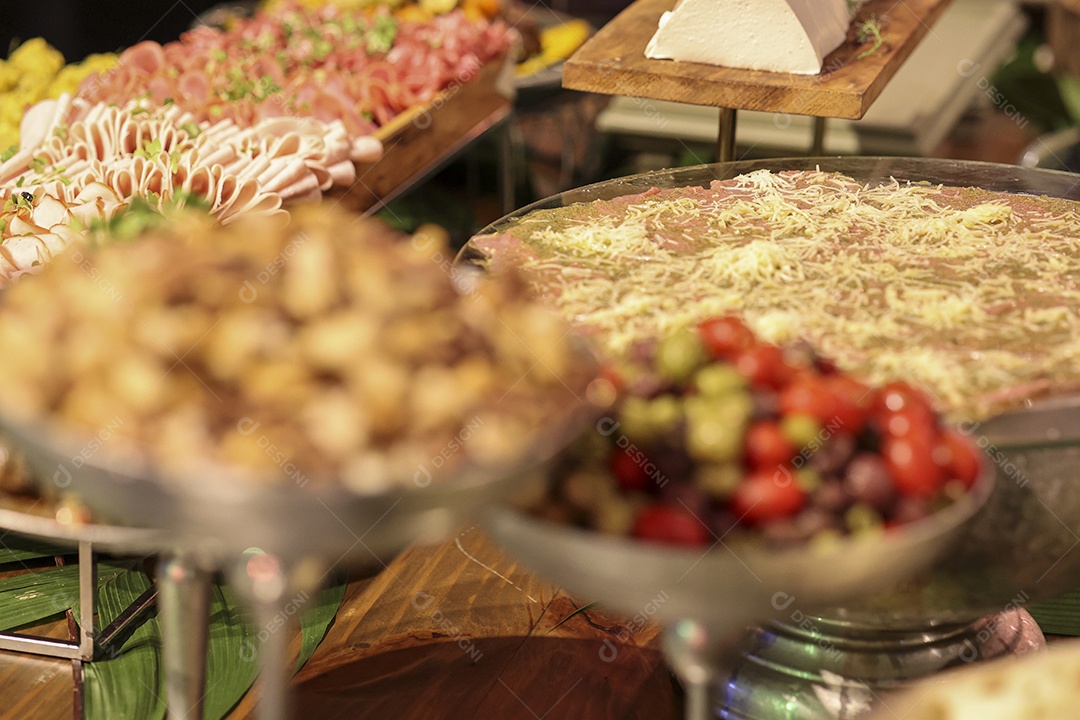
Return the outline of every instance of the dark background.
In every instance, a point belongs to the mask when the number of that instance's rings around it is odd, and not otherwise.
[[[40,36],[59,49],[69,62],[80,60],[89,53],[118,51],[145,39],[152,39],[163,43],[175,39],[192,24],[197,14],[221,2],[214,0],[0,0],[0,57],[6,57],[13,42]]]

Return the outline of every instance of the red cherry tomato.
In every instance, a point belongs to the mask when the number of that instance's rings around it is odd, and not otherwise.
[[[708,351],[714,358],[729,359],[754,345],[756,341],[752,331],[738,318],[731,316],[723,316],[706,320],[699,324],[698,329],[702,342]]]
[[[890,437],[908,437],[917,436],[928,441],[935,439],[938,435],[936,417],[921,406],[909,406],[898,411],[879,413],[878,418],[879,428],[883,435]]]
[[[838,423],[838,404],[835,396],[827,386],[824,378],[803,374],[796,378],[779,393],[779,409],[783,415],[804,414],[816,418],[824,427]]]
[[[745,439],[745,456],[747,464],[751,469],[775,469],[779,466],[790,461],[795,454],[796,449],[792,442],[785,436],[778,423],[771,421],[759,421],[750,425],[746,432]]]
[[[832,393],[834,397],[836,415],[845,432],[856,435],[862,430],[866,423],[873,405],[874,393],[869,387],[849,376],[840,374],[836,374],[825,377],[824,382],[826,386]]]
[[[802,509],[806,501],[806,495],[794,480],[794,473],[781,468],[773,470],[758,470],[750,473],[736,489],[730,500],[730,508],[741,524],[752,525],[792,516]]]
[[[618,485],[625,490],[631,491],[636,490],[644,490],[648,487],[650,480],[649,476],[645,469],[645,462],[622,449],[617,448],[612,451],[609,463],[610,469]]]
[[[947,477],[959,480],[968,488],[974,485],[980,473],[981,463],[978,452],[969,439],[956,430],[946,430],[941,435],[939,448],[941,452],[940,460]]]
[[[918,433],[900,437],[885,437],[881,450],[887,468],[894,481],[897,490],[904,495],[928,498],[936,494],[941,488],[945,478],[943,470],[935,457],[937,439],[924,437]]]
[[[779,389],[785,385],[791,377],[792,371],[785,361],[781,349],[771,344],[760,344],[742,351],[734,358],[734,364],[737,371],[746,378],[751,385],[758,387],[765,387],[773,389]]]
[[[882,414],[894,413],[904,410],[923,413],[930,416],[934,415],[932,405],[925,393],[905,382],[897,381],[882,386],[878,391],[875,401],[875,410]]]
[[[631,534],[640,539],[685,546],[702,546],[712,542],[713,537],[705,525],[688,510],[680,506],[657,503],[642,509],[637,516]]]

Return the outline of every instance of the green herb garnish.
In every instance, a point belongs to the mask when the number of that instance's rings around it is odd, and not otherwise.
[[[374,25],[368,33],[366,40],[366,49],[369,54],[386,53],[391,49],[395,40],[398,27],[395,19],[390,16],[379,16],[375,18]]]
[[[856,59],[863,59],[872,55],[880,49],[884,42],[884,37],[882,33],[882,26],[875,16],[870,16],[872,17],[860,24],[857,30],[856,37],[860,43],[866,43],[873,40],[873,45],[868,49],[858,55]]]

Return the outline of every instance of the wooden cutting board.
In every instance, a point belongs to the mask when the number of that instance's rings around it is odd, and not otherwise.
[[[662,12],[672,9],[675,0],[637,0],[582,46],[564,65],[563,84],[566,88],[604,94],[664,100],[716,107],[853,119],[860,119],[890,80],[947,6],[950,0],[869,0],[860,10],[852,28],[874,16],[881,24],[885,42],[877,51],[863,58],[857,57],[870,47],[855,41],[853,29],[847,41],[825,59],[823,72],[817,76],[745,70],[697,63],[647,59],[643,51],[655,31]]]
[[[378,161],[356,164],[357,178],[351,186],[331,188],[327,198],[359,212],[374,212],[427,177],[472,142],[509,116],[513,103],[512,75],[513,65],[508,54],[486,63],[473,75],[461,78],[426,104],[410,108],[373,133],[383,144],[384,154]]]

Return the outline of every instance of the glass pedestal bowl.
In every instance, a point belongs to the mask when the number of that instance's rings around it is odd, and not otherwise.
[[[295,598],[311,596],[333,567],[383,564],[409,544],[443,541],[487,505],[504,499],[539,477],[539,466],[587,420],[589,407],[582,403],[555,413],[525,445],[527,452],[502,465],[465,465],[434,479],[424,467],[392,488],[363,494],[333,483],[297,482],[283,471],[280,477],[251,478],[226,467],[207,466],[203,472],[179,477],[164,476],[139,454],[102,451],[73,471],[66,468],[83,444],[80,438],[48,424],[27,424],[0,417],[0,430],[25,457],[38,482],[60,482],[98,516],[152,531],[163,553],[157,572],[169,719],[201,717],[205,677],[210,578],[219,569],[253,610],[256,625],[267,630],[261,656],[259,716],[267,720],[283,720],[290,716],[286,686],[292,670],[285,665],[290,634],[282,628],[296,612]],[[592,367],[592,358],[582,349],[582,368]]]
[[[667,623],[667,648],[674,668],[687,683],[694,715],[761,720],[845,720],[866,714],[889,691],[954,665],[1025,651],[1042,638],[1020,606],[1072,590],[1080,580],[1080,494],[1075,488],[1080,460],[1080,400],[1067,398],[997,417],[982,424],[962,420],[958,426],[986,452],[986,467],[998,477],[983,506],[950,529],[937,528],[937,554],[915,546],[894,554],[883,551],[877,572],[859,563],[874,554],[849,546],[827,562],[802,551],[788,555],[737,558],[719,545],[703,557],[596,538],[587,539],[568,529],[548,527],[505,510],[492,520],[492,534],[514,554],[579,594],[582,601],[607,601],[614,608]],[[805,158],[726,163],[646,173],[570,190],[519,210],[479,232],[479,236],[502,233],[533,211],[642,193],[648,190],[700,186],[756,170],[819,170],[842,173],[869,184],[903,181],[977,187],[995,191],[1080,199],[1080,181],[1068,173],[964,161],[873,157],[864,158]],[[459,254],[459,263],[484,266],[487,256],[473,240]],[[546,552],[550,545],[560,545],[561,553]]]

